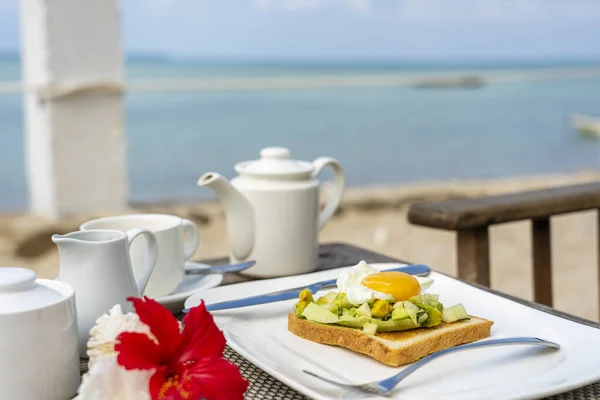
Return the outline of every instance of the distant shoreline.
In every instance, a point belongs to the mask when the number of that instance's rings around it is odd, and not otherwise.
[[[600,58],[569,58],[564,56],[529,58],[479,58],[467,57],[442,59],[428,58],[417,59],[385,58],[377,58],[367,59],[356,57],[334,58],[314,58],[309,56],[292,58],[279,58],[266,55],[253,57],[220,57],[201,55],[177,55],[165,53],[141,52],[128,52],[124,56],[127,63],[144,63],[197,64],[218,66],[269,67],[348,67],[352,68],[377,67],[408,68],[437,68],[441,67],[456,68],[471,68],[540,67],[545,66],[556,67],[600,65]],[[21,61],[19,50],[6,50],[0,50],[0,61]]]
[[[124,91],[141,92],[184,92],[242,90],[295,90],[339,88],[363,88],[412,86],[418,89],[420,85],[442,87],[460,87],[466,81],[469,86],[473,80],[490,83],[596,78],[600,78],[600,66],[598,67],[576,67],[502,70],[498,72],[471,73],[408,74],[332,75],[310,76],[293,76],[221,78],[165,79],[129,79],[124,83],[109,80],[61,82],[54,84],[55,89],[66,91],[75,91],[84,86],[123,85]],[[21,93],[23,89],[23,82],[0,82],[0,93]]]

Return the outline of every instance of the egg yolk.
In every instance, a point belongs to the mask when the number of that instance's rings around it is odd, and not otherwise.
[[[420,293],[420,285],[418,281],[414,276],[401,272],[388,271],[390,272],[380,272],[365,277],[361,283],[365,286],[373,290],[394,296],[395,301],[402,301],[406,300]]]

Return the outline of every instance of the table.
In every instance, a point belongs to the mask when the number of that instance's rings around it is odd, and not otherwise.
[[[286,386],[250,363],[227,346],[225,353],[225,357],[238,366],[243,376],[250,381],[250,386],[246,394],[246,399],[266,400],[277,399],[304,400],[308,398]],[[340,243],[328,243],[320,246],[317,270],[327,270],[355,264],[362,260],[370,263],[397,262],[409,263],[409,262],[396,259],[351,245]],[[557,316],[600,329],[600,324],[558,311],[549,307],[517,298],[476,284],[471,284],[474,286],[520,303]],[[548,398],[548,400],[600,400],[600,382],[573,391]],[[227,274],[224,279],[222,285],[238,283],[254,279],[237,274]],[[227,263],[227,259],[201,260],[205,264],[215,265]],[[178,319],[183,318],[183,314],[177,314]]]

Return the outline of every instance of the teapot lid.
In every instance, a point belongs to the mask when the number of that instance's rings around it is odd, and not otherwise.
[[[250,175],[264,177],[270,177],[305,178],[310,176],[314,169],[313,163],[302,161],[292,160],[288,149],[283,147],[268,147],[262,149],[260,153],[261,158],[258,160],[247,161],[239,163],[235,166],[235,171],[242,175]]]
[[[43,282],[37,280],[35,272],[26,268],[10,267],[0,267],[0,314],[10,314],[28,311],[45,307],[60,302],[66,297],[61,291],[51,287],[53,285],[44,285]]]

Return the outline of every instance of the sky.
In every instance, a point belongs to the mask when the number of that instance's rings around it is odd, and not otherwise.
[[[178,57],[191,57],[223,59],[379,60],[437,60],[558,59],[600,59],[600,0],[121,0],[122,16],[122,29],[126,51],[130,53],[163,53]],[[0,49],[9,51],[19,49],[19,0],[0,0]]]

